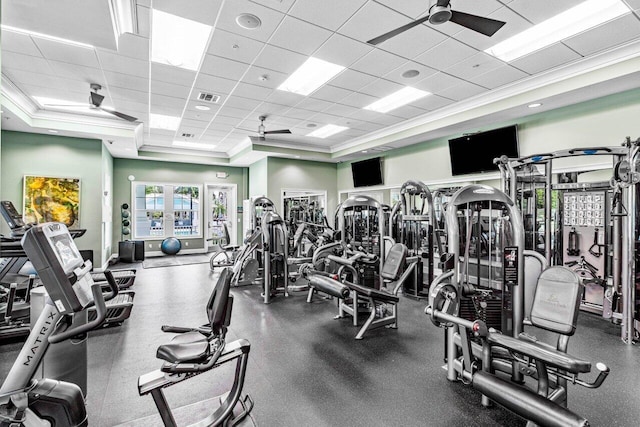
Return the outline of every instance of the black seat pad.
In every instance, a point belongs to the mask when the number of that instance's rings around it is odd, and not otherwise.
[[[372,297],[375,301],[391,302],[395,303],[399,302],[399,297],[384,291],[372,288],[366,287],[352,283],[347,282],[346,284],[350,289],[355,291],[362,295]]]
[[[158,347],[156,357],[171,363],[202,362],[209,356],[209,342],[203,335],[197,332],[190,332],[174,337],[170,343],[162,345]]]
[[[309,284],[318,290],[334,297],[344,299],[349,295],[349,288],[340,282],[323,275],[316,274],[314,275],[309,275],[308,280],[309,280]]]
[[[591,362],[582,360],[566,353],[561,352],[547,345],[543,346],[509,336],[504,335],[497,333],[490,333],[487,339],[489,343],[507,348],[513,351],[544,362],[548,365],[561,369],[574,374],[581,373],[587,373],[591,371]]]

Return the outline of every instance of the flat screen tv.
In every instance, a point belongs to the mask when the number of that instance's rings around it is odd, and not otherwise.
[[[503,155],[510,157],[519,157],[517,130],[517,125],[501,128],[475,134],[467,135],[457,138],[449,140],[449,148],[452,171],[453,175],[463,175],[467,174],[491,171],[497,171],[498,167],[493,162],[494,159]]]
[[[383,184],[381,158],[379,157],[351,163],[354,187],[365,187]]]

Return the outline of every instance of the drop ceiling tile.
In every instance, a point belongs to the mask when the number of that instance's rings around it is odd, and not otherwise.
[[[191,87],[197,72],[189,70],[183,68],[170,66],[169,65],[152,62],[151,65],[151,78],[155,80]]]
[[[236,61],[250,64],[260,52],[264,45],[264,43],[238,34],[218,29],[214,33],[207,52],[212,55],[223,57]]]
[[[418,63],[411,61],[407,61],[406,63],[383,76],[385,80],[387,80],[406,86],[412,86],[415,82],[437,73],[437,71]],[[403,73],[410,70],[415,70],[419,72],[417,76],[410,78],[401,76]]]
[[[180,128],[180,129],[185,128],[187,128],[198,129],[200,132],[207,127],[208,123],[198,120],[194,120],[186,118],[183,117],[181,121]]]
[[[281,12],[286,13],[290,10],[292,5],[297,0],[250,0],[251,2],[259,4],[269,8],[277,10]]]
[[[446,98],[453,99],[457,101],[464,100],[472,97],[481,93],[487,92],[487,89],[482,87],[475,84],[464,81],[459,84],[438,92],[439,95]]]
[[[238,81],[247,70],[249,66],[244,63],[220,57],[207,54],[201,66],[200,72],[203,73]]]
[[[403,25],[409,23],[411,19],[385,6],[373,1],[370,1],[361,8],[340,28],[338,32],[361,42],[365,42],[386,32]],[[382,29],[380,23],[385,23]]]
[[[219,109],[219,114],[222,115],[229,117],[240,118],[244,118],[251,114],[253,112],[250,110],[242,109],[238,108],[230,107],[226,106],[221,106],[220,111]]]
[[[215,113],[220,107],[216,105],[206,105],[212,108],[208,111],[202,111],[194,109],[193,106],[199,104],[190,102],[188,108],[184,112],[183,119],[187,119],[200,121],[205,122],[205,125],[209,123],[213,117]]]
[[[33,40],[29,35],[18,33],[12,31],[2,30],[2,52],[14,52],[31,56],[42,57],[41,53],[36,46]]]
[[[292,108],[287,111],[287,116],[297,119],[306,121],[316,113],[313,111],[297,108]]]
[[[267,115],[279,114],[283,113],[291,107],[287,106],[273,103],[264,102],[254,111],[260,114],[257,115]]]
[[[286,74],[256,66],[251,66],[249,70],[242,80],[243,82],[254,86],[254,85],[273,89],[281,85],[286,79],[289,76]]]
[[[372,83],[360,89],[359,92],[376,97],[377,98],[381,98],[391,94],[405,87],[405,86],[397,83],[382,79],[378,79]]]
[[[150,96],[150,101],[152,106],[152,110],[157,106],[163,106],[178,109],[180,113],[177,115],[180,115],[185,104],[185,99],[180,98],[176,98],[152,93]]]
[[[379,123],[374,123],[362,120],[357,120],[359,121],[354,121],[353,123],[354,128],[360,129],[366,131],[366,132],[370,132],[381,129],[385,126]]]
[[[226,116],[221,110],[219,114],[218,114],[214,120],[214,124],[223,125],[229,125],[234,126],[238,124],[241,119],[237,117],[232,117]]]
[[[148,102],[142,103],[120,99],[116,99],[118,100],[114,100],[114,107],[119,111],[136,116],[136,115],[140,118],[144,115],[148,114],[149,110]],[[175,114],[169,114],[172,115],[179,115],[179,111]]]
[[[149,84],[149,80],[146,78],[125,74],[109,71],[105,71],[104,74],[107,80],[107,87],[118,87],[128,89],[139,89],[144,87],[148,88]]]
[[[337,124],[337,122],[342,118],[340,117],[335,115],[324,113],[316,113],[312,118],[313,121],[318,123],[325,124]]]
[[[127,101],[135,102],[140,103],[146,103],[149,99],[149,95],[145,88],[140,88],[144,90],[132,90],[121,88],[113,87],[108,90],[114,100],[114,102],[119,99]]]
[[[563,43],[579,53],[585,56],[622,44],[627,41],[640,37],[640,22],[637,17],[631,14],[626,15],[566,40]]]
[[[159,114],[171,116],[176,117],[180,117],[182,113],[183,109],[183,105],[179,105],[175,104],[171,106],[169,102],[160,103],[158,102],[154,102],[154,98],[152,97],[150,112],[155,114]]]
[[[236,1],[226,1],[220,15],[217,28],[245,36],[259,41],[266,42],[271,36],[283,18],[284,14],[275,10],[250,2],[234,0]],[[236,22],[236,17],[243,13],[248,13],[259,17],[262,23],[260,27],[252,30],[240,27]]]
[[[510,63],[513,66],[521,70],[530,74],[534,74],[546,70],[565,64],[580,58],[580,55],[564,45],[560,44],[556,44],[538,51],[521,58],[515,60]]]
[[[417,58],[419,55],[445,41],[449,37],[424,24],[415,27],[378,45],[379,48],[403,57],[409,59]],[[381,34],[385,32],[383,30]]]
[[[444,98],[440,96],[433,94],[413,102],[412,105],[426,110],[433,111],[451,104],[455,102],[450,99]]]
[[[118,47],[118,54],[138,59],[145,58],[149,58],[149,38],[139,35],[130,33],[126,33],[120,36]]]
[[[490,14],[485,16],[507,23],[491,37],[476,38],[475,34],[470,38],[470,34],[475,32],[466,29],[459,31],[455,38],[459,37],[460,41],[467,42],[471,45],[481,50],[484,50],[531,27],[531,22],[525,17],[510,9],[511,3],[505,7],[501,7]],[[475,46],[478,42],[480,40],[481,45]]]
[[[448,88],[462,83],[463,80],[445,73],[440,72],[421,80],[411,86],[418,89],[425,90],[431,93],[436,93],[438,94],[442,91]]]
[[[413,118],[427,113],[427,111],[421,108],[416,107],[412,104],[410,105],[406,105],[395,109],[388,113],[391,115],[405,119]]]
[[[45,87],[22,84],[20,88],[25,93],[33,97],[37,96],[55,99],[72,103],[88,104],[88,90],[84,93],[77,91],[70,91],[55,87]],[[63,101],[61,104],[65,104]]]
[[[143,60],[127,57],[102,50],[98,50],[97,52],[102,68],[106,71],[111,71],[134,75],[141,77],[148,77],[149,73],[149,64],[148,60]]]
[[[230,96],[225,103],[225,107],[230,107],[237,108],[245,110],[252,110],[259,106],[262,101],[260,100],[236,96]]]
[[[445,70],[447,73],[465,80],[469,80],[473,77],[481,75],[503,66],[504,62],[494,57],[483,52],[479,52],[456,64],[450,67]]]
[[[255,85],[246,83],[240,82],[236,88],[233,92],[233,95],[240,96],[247,98],[250,98],[263,100],[267,98],[273,91],[273,89]]]
[[[460,62],[477,53],[477,50],[463,44],[452,38],[449,38],[431,49],[416,57],[415,61],[435,69],[442,71],[459,62]]]
[[[334,104],[331,102],[313,98],[305,98],[294,107],[301,109],[318,112],[323,111]]]
[[[509,65],[503,64],[502,66],[481,75],[469,78],[469,81],[482,86],[492,89],[511,83],[524,78],[528,76],[528,74]]]
[[[14,52],[6,52],[2,51],[2,66],[20,70],[31,71],[37,70],[43,73],[50,73],[52,70],[47,60],[41,57],[36,57]]]
[[[186,99],[188,98],[191,91],[191,87],[183,86],[176,84],[169,83],[155,80],[152,80],[151,85],[151,92],[157,94]]]
[[[324,85],[310,95],[313,98],[325,100],[331,102],[338,102],[353,92],[351,91],[330,85]]]
[[[104,83],[104,75],[100,69],[70,64],[62,62],[53,61],[49,61],[50,68],[48,67],[44,68],[36,68],[45,72],[50,72],[47,70],[53,70],[53,73],[61,77],[66,78],[85,81],[87,84],[95,82],[100,84]],[[2,57],[4,62],[5,54],[3,53]]]
[[[405,0],[401,1],[393,0],[378,0],[378,2],[383,4],[390,8],[411,18],[414,19],[427,14],[429,10],[429,3],[422,0]]]
[[[335,33],[313,54],[313,56],[335,64],[347,67],[374,49],[374,47],[365,43],[344,36],[340,34]]]
[[[229,79],[208,75],[209,74],[199,73],[197,77],[195,82],[195,86],[198,90],[198,92],[202,91],[209,92],[215,94],[222,95],[226,95],[231,93],[236,83],[236,81]],[[194,90],[194,95],[198,95],[197,94]]]
[[[34,40],[38,48],[46,59],[59,61],[77,65],[96,68],[100,67],[95,50],[91,49],[74,46],[45,39],[38,38]]]
[[[224,124],[219,122],[217,117],[208,128],[206,132],[217,132],[227,134],[233,130],[234,126],[230,124]],[[234,123],[238,123],[238,119],[235,119]]]
[[[378,49],[372,51],[352,65],[350,68],[354,70],[359,71],[377,76],[381,76],[397,68],[406,62],[406,59]]]
[[[194,21],[210,25],[215,22],[220,7],[224,2],[221,0],[190,0],[188,7],[173,0],[153,0],[152,4],[153,8]]]
[[[341,0],[297,0],[289,12],[289,14],[306,21],[311,22],[328,29],[334,31],[344,24],[367,0],[351,0],[347,1]]]
[[[340,101],[342,105],[343,104],[354,107],[360,109],[378,100],[379,98],[361,93],[352,93],[352,94]]]
[[[359,110],[357,108],[341,104],[334,104],[323,111],[323,113],[331,114],[337,116],[347,116],[354,113]]]
[[[192,127],[184,125],[184,119],[176,134],[176,140],[191,141],[195,142],[196,140],[200,138],[203,132],[203,128],[197,127]],[[195,135],[192,137],[186,137],[181,135],[183,134],[190,134]]]
[[[3,74],[9,78],[14,83],[21,87],[21,84],[33,86],[46,87],[51,87],[78,92],[88,92],[88,86],[85,81],[78,79],[71,79],[58,77],[48,74],[44,74],[16,69],[11,68],[4,66],[2,69]]]
[[[372,75],[349,69],[346,69],[341,73],[331,80],[331,85],[343,88],[349,90],[356,91],[365,86],[371,83],[378,78]]]
[[[535,24],[542,22],[583,2],[585,0],[566,0],[559,2],[555,0],[537,0],[533,2],[525,0],[513,0],[509,5],[509,7]]]
[[[271,103],[289,106],[294,106],[304,98],[304,96],[290,92],[277,90],[273,90],[266,98],[257,98]]]
[[[272,70],[287,74],[290,74],[303,64],[308,57],[304,55],[271,45],[267,45],[260,55],[256,59],[254,63],[256,66]]]
[[[269,45],[273,45],[306,55],[312,55],[333,33],[328,30],[290,16],[286,16],[274,34],[269,41]]]
[[[221,131],[212,130],[208,130],[201,136],[204,138],[211,138],[215,140],[217,140],[225,138],[230,132],[233,128],[231,126],[227,132]]]

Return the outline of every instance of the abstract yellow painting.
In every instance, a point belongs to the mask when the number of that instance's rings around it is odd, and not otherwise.
[[[80,179],[76,178],[67,178],[32,176],[24,176],[24,203],[23,214],[25,222],[30,223],[59,222],[64,223],[69,229],[79,228],[79,209],[80,187]]]

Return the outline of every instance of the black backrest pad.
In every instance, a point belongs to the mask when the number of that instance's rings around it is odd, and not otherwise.
[[[552,266],[542,272],[538,280],[531,312],[531,320],[533,325],[550,331],[567,335],[573,335],[575,331],[581,295],[581,286],[579,278],[575,272],[563,266]]]
[[[226,324],[227,318],[227,306],[229,302],[229,293],[232,274],[230,267],[223,269],[213,290],[207,305],[207,311],[208,317],[212,330],[216,335],[225,326],[229,326]]]
[[[407,251],[407,247],[401,243],[395,243],[390,249],[386,257],[381,274],[384,279],[391,280],[397,280],[400,276],[406,261]]]

